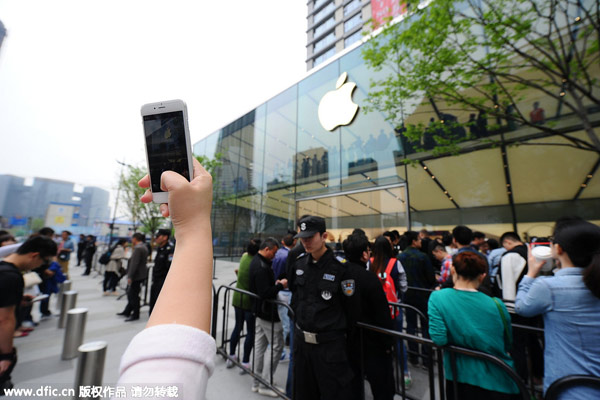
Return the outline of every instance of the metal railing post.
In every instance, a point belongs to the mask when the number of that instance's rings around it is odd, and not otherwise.
[[[67,311],[67,320],[63,343],[62,358],[63,360],[72,359],[78,356],[78,347],[82,344],[83,340],[88,309],[86,308],[75,308]]]
[[[72,283],[73,282],[69,280],[65,280],[65,281],[59,284],[59,291],[57,299],[57,303],[55,309],[60,312],[62,303],[63,301],[63,295],[65,291],[67,291],[71,290]]]
[[[107,342],[103,341],[96,341],[84,344],[78,347],[79,354],[75,382],[76,399],[86,399],[89,397],[84,397],[80,391],[80,387],[85,386],[101,386],[102,384],[105,359],[106,358]]]
[[[63,293],[63,300],[61,305],[61,309],[58,324],[58,328],[62,330],[65,326],[67,312],[75,307],[77,296],[78,291],[67,291]]]

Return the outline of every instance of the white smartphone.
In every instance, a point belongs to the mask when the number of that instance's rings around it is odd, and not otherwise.
[[[168,203],[168,193],[161,190],[161,176],[163,172],[169,170],[180,174],[190,181],[193,177],[193,166],[186,105],[181,99],[159,102],[142,105],[141,111],[145,136],[146,151],[153,202],[158,203]]]

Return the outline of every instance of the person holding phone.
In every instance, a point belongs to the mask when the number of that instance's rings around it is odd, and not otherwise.
[[[563,218],[556,222],[551,247],[552,257],[561,267],[552,277],[537,277],[546,260],[538,260],[529,252],[528,259],[529,269],[519,284],[515,306],[517,314],[527,317],[542,315],[544,322],[544,394],[553,382],[565,376],[574,375],[585,375],[600,376],[600,227],[578,218]],[[600,399],[600,389],[580,386],[570,388],[562,392],[560,399]]]
[[[208,379],[214,370],[215,340],[209,335],[211,320],[212,298],[212,238],[210,218],[212,199],[212,179],[210,174],[194,159],[194,177],[191,182],[173,171],[165,171],[161,176],[161,187],[168,195],[168,202],[160,205],[161,214],[165,217],[170,216],[174,227],[177,244],[170,270],[145,329],[133,338],[121,359],[119,385],[134,385],[140,382],[149,382],[175,385],[179,386],[179,397],[187,399],[204,399]],[[152,202],[152,193],[149,189],[140,199],[146,203]],[[143,188],[149,188],[150,182],[147,175],[138,184]]]

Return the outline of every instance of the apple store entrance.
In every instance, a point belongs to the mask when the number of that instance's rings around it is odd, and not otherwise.
[[[331,242],[340,242],[356,228],[362,228],[370,238],[380,235],[383,231],[396,229],[402,232],[406,230],[408,226],[407,192],[405,184],[394,184],[372,188],[364,188],[320,195],[308,196],[296,199],[296,215],[299,217],[306,214],[315,215],[325,218],[328,232],[332,234]]]

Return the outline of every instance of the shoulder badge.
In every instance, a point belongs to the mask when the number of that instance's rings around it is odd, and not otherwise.
[[[304,274],[304,270],[302,269],[296,269],[296,275],[300,276]]]
[[[331,292],[327,290],[323,290],[321,294],[322,298],[325,300],[330,300],[332,298],[332,294]]]
[[[355,280],[353,279],[348,279],[350,280],[345,280],[341,282],[342,290],[345,295],[349,297],[354,295],[355,291]]]

